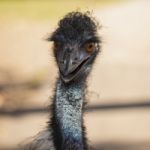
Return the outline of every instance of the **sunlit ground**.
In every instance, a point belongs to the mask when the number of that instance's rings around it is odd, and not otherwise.
[[[102,29],[99,32],[103,40],[102,51],[97,60],[88,81],[88,89],[89,93],[87,97],[89,100],[89,106],[130,104],[143,103],[150,104],[150,45],[149,41],[150,37],[150,2],[145,0],[121,1],[122,0],[94,1],[49,1],[23,0],[9,1],[1,0],[0,3],[0,109],[9,112],[17,109],[36,108],[44,108],[51,102],[49,97],[52,96],[54,85],[57,75],[57,71],[51,50],[51,44],[44,39],[55,29],[58,20],[68,12],[74,10],[89,11],[93,10],[93,15],[97,18],[102,25]],[[85,116],[88,136],[91,144],[99,150],[149,150],[150,144],[150,112],[149,107],[133,107],[124,109],[102,109],[92,112],[88,112]],[[16,115],[9,113],[4,115],[0,112],[0,150],[10,149],[8,150],[16,149],[18,144],[25,139],[36,134],[39,131],[45,128],[48,117],[48,113],[27,113],[24,115]]]

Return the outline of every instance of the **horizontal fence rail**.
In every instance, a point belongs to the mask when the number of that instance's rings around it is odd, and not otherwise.
[[[117,104],[118,103],[112,104],[100,104],[89,106],[86,107],[85,110],[87,112],[105,111],[115,110],[130,109],[136,109],[134,108],[138,109],[145,108],[150,108],[150,101],[146,101],[144,102],[131,103]],[[48,113],[50,111],[51,107],[37,107],[35,108],[25,108],[9,109],[0,109],[0,116],[18,116],[31,114],[42,113]]]

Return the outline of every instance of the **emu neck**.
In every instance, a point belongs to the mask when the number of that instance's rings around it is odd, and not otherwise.
[[[64,150],[83,150],[84,148],[84,138],[82,126],[83,126],[83,119],[82,117],[83,113],[82,111],[83,107],[84,93],[85,86],[85,82],[76,82],[69,84],[64,84],[61,79],[60,79],[57,84],[56,91],[55,108],[56,118],[58,123],[58,127],[60,131],[61,137],[61,149]]]

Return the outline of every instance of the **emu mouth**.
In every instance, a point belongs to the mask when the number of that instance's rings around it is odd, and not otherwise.
[[[62,80],[66,83],[68,83],[77,78],[82,74],[83,74],[86,68],[86,64],[88,63],[89,57],[87,58],[80,63],[74,70],[67,75],[65,75],[60,71],[61,76]]]

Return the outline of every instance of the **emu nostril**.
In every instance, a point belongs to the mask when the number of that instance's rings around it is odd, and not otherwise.
[[[78,59],[79,58],[75,57],[72,63],[73,65],[77,64],[78,60]]]
[[[73,59],[76,61],[79,59],[76,57]]]

